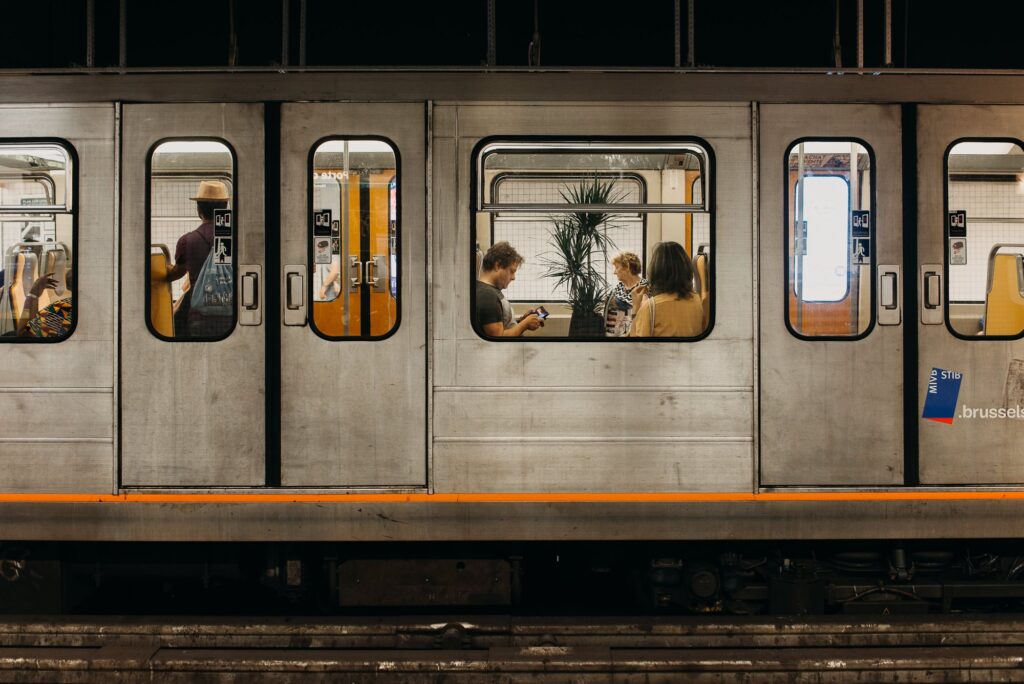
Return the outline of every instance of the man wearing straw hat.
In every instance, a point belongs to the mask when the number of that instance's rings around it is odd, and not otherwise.
[[[197,202],[197,212],[202,222],[196,229],[181,236],[177,242],[173,267],[168,270],[167,280],[173,282],[188,274],[190,286],[194,286],[214,242],[213,210],[226,208],[229,197],[227,189],[223,182],[214,180],[205,180],[200,182],[196,196],[190,198]],[[191,290],[183,295],[183,300],[174,315],[174,320],[176,337],[186,336],[188,314],[191,308]]]

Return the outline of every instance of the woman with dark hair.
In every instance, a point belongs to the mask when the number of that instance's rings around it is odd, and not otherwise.
[[[634,291],[634,299],[641,302],[629,332],[629,337],[697,337],[704,331],[706,323],[700,298],[694,291],[693,282],[694,274],[691,260],[683,247],[677,242],[663,242],[655,246],[648,268],[648,287]]]

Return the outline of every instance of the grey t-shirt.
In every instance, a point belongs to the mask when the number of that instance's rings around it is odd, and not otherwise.
[[[476,284],[476,307],[477,321],[480,326],[501,322],[504,329],[510,328],[514,325],[512,308],[500,290],[492,285],[478,280]]]

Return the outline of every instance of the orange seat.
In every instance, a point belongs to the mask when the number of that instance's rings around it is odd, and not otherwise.
[[[151,274],[150,291],[150,319],[153,329],[161,335],[169,338],[174,337],[172,293],[171,284],[167,281],[168,265],[168,253],[162,250],[150,254],[150,269]]]
[[[986,301],[984,335],[1017,335],[1024,331],[1024,297],[1021,293],[1024,276],[1024,257],[1016,254],[996,254],[991,265],[991,275]]]

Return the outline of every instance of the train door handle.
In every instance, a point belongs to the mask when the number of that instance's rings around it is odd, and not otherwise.
[[[939,264],[921,265],[922,298],[921,323],[927,325],[937,325],[943,323],[943,302],[942,279],[942,269]]]
[[[879,298],[878,321],[880,325],[899,325],[901,321],[900,292],[899,284],[900,274],[900,267],[893,265],[883,265],[878,267],[878,286]]]
[[[382,293],[387,291],[388,269],[388,265],[387,256],[381,255],[377,255],[365,262],[365,284],[370,287],[372,292]]]
[[[364,280],[363,265],[356,257],[350,257],[349,269],[350,271],[355,270],[356,274],[355,276],[350,276],[350,280],[352,287],[358,287],[363,284]]]
[[[262,321],[262,309],[260,291],[260,286],[262,271],[262,267],[258,265],[240,265],[241,278],[240,282],[241,288],[241,307],[239,311],[239,325],[259,326]]]
[[[305,326],[306,320],[305,265],[286,265],[284,269],[285,273],[284,312],[284,324],[288,326]]]

